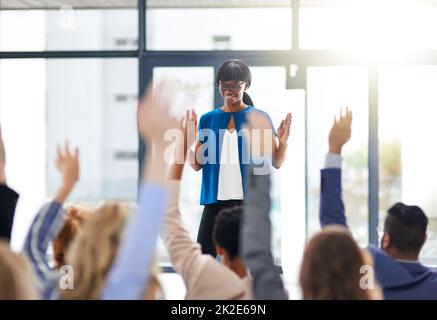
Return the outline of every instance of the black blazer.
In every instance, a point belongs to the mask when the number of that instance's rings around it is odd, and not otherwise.
[[[15,191],[11,189],[5,184],[0,184],[0,239],[4,239],[10,241],[16,206],[19,196]]]

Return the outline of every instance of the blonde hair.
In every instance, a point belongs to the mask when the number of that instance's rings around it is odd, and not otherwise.
[[[76,204],[68,207],[66,211],[65,221],[64,225],[58,235],[53,242],[53,249],[55,264],[57,268],[61,268],[65,263],[65,259],[68,249],[74,238],[84,224],[89,218],[94,210],[90,206],[83,204]]]
[[[99,208],[85,223],[82,229],[79,230],[71,245],[66,257],[66,263],[73,268],[74,276],[74,289],[60,290],[60,296],[63,299],[100,299],[105,283],[107,275],[110,270],[122,239],[122,235],[128,214],[132,210],[132,206],[116,202],[108,202]],[[145,290],[143,298],[148,300],[163,299],[163,291],[157,276],[158,270],[156,263],[153,263],[148,286]]]
[[[107,276],[120,243],[121,236],[126,219],[130,210],[129,206],[118,202],[108,202],[101,206],[86,222],[73,241],[66,257],[66,263],[72,267],[74,272],[74,288],[60,291],[61,298],[66,299],[99,299]]]
[[[9,245],[6,241],[0,240],[0,300],[35,300],[40,298],[36,287],[36,281],[31,266],[25,257],[21,254],[15,253],[10,250]]]

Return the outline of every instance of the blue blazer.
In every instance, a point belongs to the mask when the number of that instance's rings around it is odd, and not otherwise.
[[[374,259],[376,277],[383,290],[385,300],[437,300],[437,272],[418,263],[403,262],[395,260],[384,251],[372,245],[368,248]],[[348,227],[342,195],[341,173],[341,169],[334,168],[321,170],[321,186],[320,209],[319,215],[321,226],[323,227],[329,224],[339,224]]]
[[[232,115],[234,117],[235,127],[238,134],[238,146],[240,169],[242,180],[243,193],[245,194],[246,178],[246,172],[250,163],[248,149],[244,142],[244,136],[240,130],[246,122],[248,113],[254,110],[261,112],[267,117],[272,124],[272,128],[275,135],[276,133],[270,118],[266,113],[249,105],[246,109],[238,112],[225,112],[218,108],[210,111],[202,116],[199,121],[199,140],[202,144],[206,144],[204,152],[204,156],[211,160],[202,165],[202,184],[200,202],[201,205],[205,205],[212,204],[217,202],[218,185],[220,168],[220,159],[224,130],[228,129],[227,128]],[[214,137],[209,136],[207,130],[210,130],[209,133],[214,133]]]

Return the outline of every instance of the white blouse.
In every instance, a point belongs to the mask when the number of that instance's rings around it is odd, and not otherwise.
[[[219,176],[217,200],[243,200],[243,193],[242,178],[240,169],[238,145],[238,135],[235,128],[231,134],[227,129],[223,136],[222,148],[221,151]]]

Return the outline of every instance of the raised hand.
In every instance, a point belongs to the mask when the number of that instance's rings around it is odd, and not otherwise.
[[[287,115],[285,119],[281,121],[280,125],[277,131],[278,141],[279,139],[279,144],[286,145],[289,137],[292,120],[292,115],[291,113],[287,113]]]
[[[69,144],[67,141],[63,149],[61,146],[57,145],[57,157],[55,161],[56,166],[58,170],[62,177],[62,185],[57,194],[56,199],[59,203],[63,203],[71,192],[78,181],[80,172],[79,159],[79,151],[76,147],[73,152],[70,149]]]
[[[195,163],[195,152],[191,149],[193,145],[197,140],[197,115],[194,110],[187,110],[185,116],[181,120],[181,127],[183,131],[183,141],[177,144],[176,157],[175,162],[171,165],[167,179],[172,180],[181,180],[185,162],[188,158],[189,163]],[[183,151],[183,154],[179,153]]]
[[[174,137],[169,130],[177,130],[183,133],[183,128],[182,123],[170,115],[171,104],[172,98],[163,94],[163,93],[169,90],[165,90],[166,82],[162,80],[153,90],[153,84],[149,86],[144,97],[140,102],[138,108],[138,127],[141,135],[148,145],[143,174],[144,179],[158,183],[164,183],[170,159],[166,159],[168,143],[165,139],[167,133]]]
[[[191,111],[187,109],[185,117],[182,120],[182,125],[184,132],[184,154],[186,155],[188,150],[190,150],[193,145],[197,140],[197,126],[198,120],[196,112],[195,112],[193,108]]]
[[[138,110],[138,116],[137,118],[139,131],[145,141],[163,144],[166,131],[170,129],[181,129],[181,124],[175,118],[170,115],[171,99],[172,98],[164,96],[166,82],[165,80],[159,82],[155,89],[153,89],[153,85],[150,85],[146,93],[139,103]]]
[[[345,110],[341,110],[339,119],[335,118],[334,122],[329,134],[329,152],[336,154],[341,154],[342,148],[347,142],[351,137],[352,112],[347,106]]]

